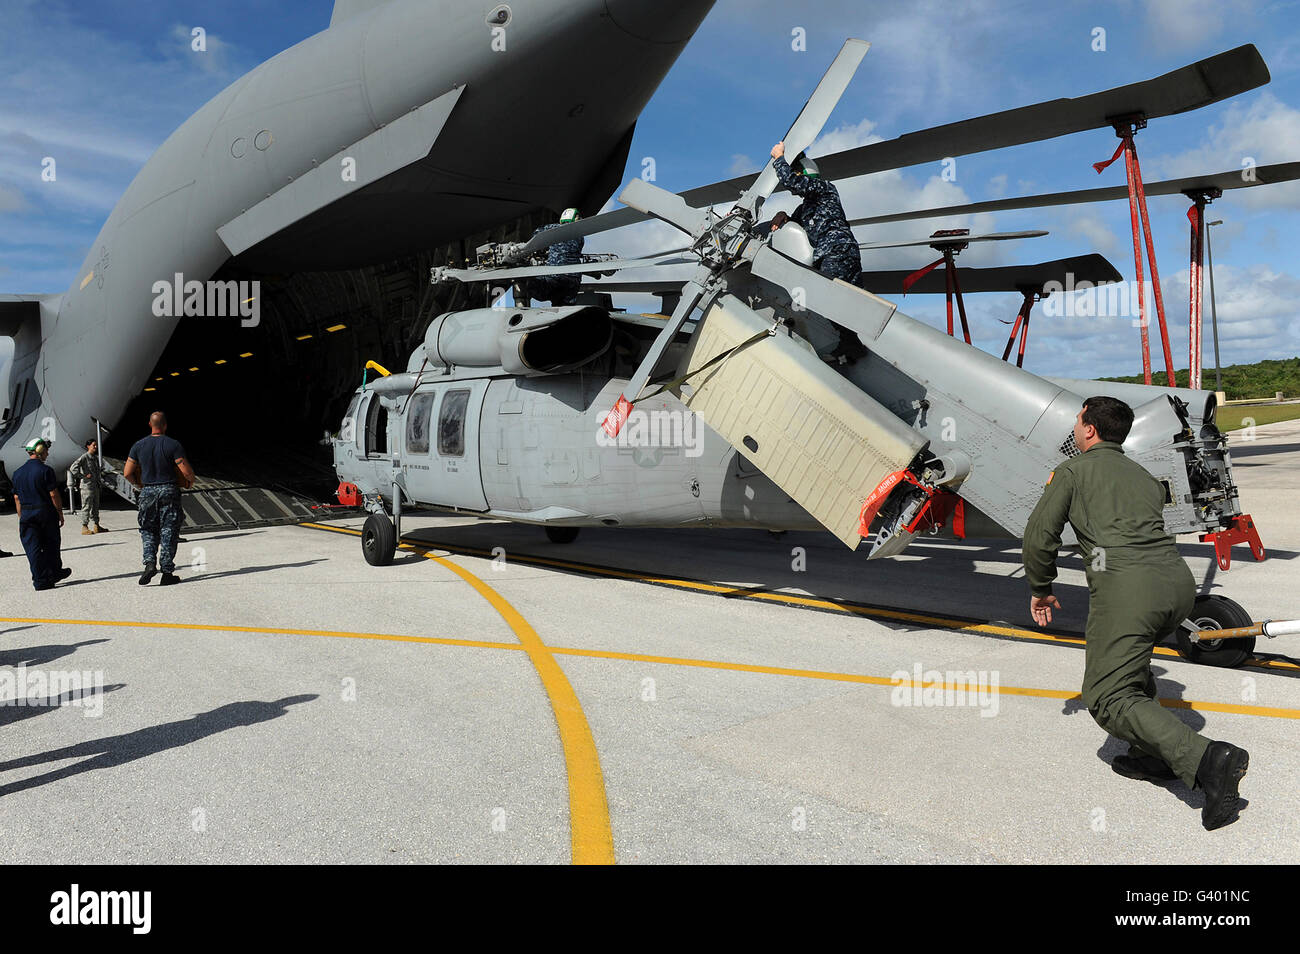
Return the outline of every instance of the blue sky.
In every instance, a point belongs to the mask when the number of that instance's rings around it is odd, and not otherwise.
[[[1193,113],[1156,120],[1137,139],[1147,180],[1240,168],[1244,156],[1264,164],[1300,159],[1300,3],[1259,0],[1130,0],[1050,4],[1028,0],[924,0],[908,4],[853,0],[720,0],[641,117],[627,176],[639,174],[643,157],[654,157],[660,185],[677,191],[756,168],[791,121],[846,35],[874,43],[817,149],[826,152],[998,110],[1134,82],[1250,41],[1258,46],[1274,77],[1265,88]],[[175,127],[242,72],[328,25],[331,4],[323,0],[183,2],[0,0],[0,238],[0,293],[64,291],[103,222],[138,168]],[[1232,192],[1213,205],[1216,281],[1224,363],[1300,354],[1300,267],[1293,253],[1300,235],[1300,184]],[[1089,163],[1109,157],[1117,140],[1107,129],[957,160],[955,181],[943,181],[938,163],[841,183],[850,216],[1032,193],[1123,184],[1122,162],[1098,177]],[[937,226],[967,225],[981,231],[1039,228],[1051,230],[1048,238],[970,249],[961,260],[968,265],[1013,264],[1100,250],[1129,278],[1133,268],[1126,202],[863,229],[863,240],[921,237]],[[1041,373],[1088,376],[1139,371],[1138,332],[1127,319],[1049,318],[1039,310],[1032,327],[1027,366]],[[1176,366],[1186,365],[1187,251],[1186,201],[1170,197],[1150,201]],[[968,302],[978,345],[1000,352],[1019,296],[985,294]],[[636,252],[671,246],[673,237],[655,224],[588,240],[588,249]],[[933,257],[929,249],[864,253],[865,268],[917,267]],[[901,310],[937,323],[942,320],[943,298],[909,295]],[[190,51],[190,30],[207,30],[207,54]],[[41,159],[56,158],[58,180],[41,182]],[[807,31],[807,51],[791,49],[794,29]],[[1095,28],[1105,30],[1105,52],[1092,50]]]

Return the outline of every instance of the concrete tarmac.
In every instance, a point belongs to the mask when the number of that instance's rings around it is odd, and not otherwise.
[[[1213,834],[1200,828],[1201,792],[1123,779],[1106,764],[1125,747],[1102,733],[1078,701],[1087,592],[1079,559],[1065,556],[1058,591],[1065,609],[1048,634],[1034,629],[1016,545],[920,541],[898,557],[870,563],[823,533],[584,530],[573,545],[551,545],[539,529],[457,516],[416,516],[403,523],[410,544],[389,568],[367,566],[354,533],[362,521],[188,535],[178,554],[182,585],[138,587],[140,547],[131,511],[105,512],[108,533],[89,537],[65,527],[65,563],[75,575],[53,591],[32,592],[13,514],[0,516],[0,545],[19,554],[0,563],[0,841],[9,863],[260,862],[1060,862],[1283,863],[1300,861],[1297,728],[1300,700],[1299,642],[1260,643],[1255,660],[1236,670],[1192,665],[1162,646],[1154,661],[1161,696],[1193,727],[1251,751],[1240,819]],[[1209,544],[1179,541],[1203,589],[1240,601],[1254,618],[1300,618],[1298,421],[1233,435],[1235,473],[1270,556],[1258,564],[1239,546],[1227,573],[1214,566]],[[935,693],[933,673],[950,686],[974,672],[975,687]]]

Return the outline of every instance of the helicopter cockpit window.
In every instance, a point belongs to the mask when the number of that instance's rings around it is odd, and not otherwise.
[[[366,435],[366,453],[368,457],[375,457],[386,456],[388,452],[387,439],[388,413],[379,396],[374,394],[371,399],[367,412]]]
[[[447,392],[442,402],[439,420],[438,443],[438,454],[444,457],[457,457],[464,456],[465,450],[464,430],[470,391],[464,388]]]
[[[428,392],[415,395],[407,414],[406,449],[407,454],[428,454],[430,445],[430,424],[432,409],[436,395]]]

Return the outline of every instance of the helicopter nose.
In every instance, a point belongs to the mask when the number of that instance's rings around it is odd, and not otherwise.
[[[627,34],[647,42],[670,44],[684,42],[692,36],[699,24],[714,4],[715,0],[605,0],[606,11],[614,24]]]

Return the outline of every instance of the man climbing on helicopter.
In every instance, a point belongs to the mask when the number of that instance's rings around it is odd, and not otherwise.
[[[772,149],[773,167],[781,186],[804,200],[791,215],[780,211],[772,220],[772,231],[776,230],[791,220],[804,229],[814,250],[813,266],[822,274],[831,279],[841,279],[856,286],[862,269],[860,249],[850,227],[836,185],[822,177],[814,161],[801,153],[792,164],[786,161],[784,142],[778,142]],[[866,350],[856,335],[837,325],[840,341],[829,356],[842,364],[850,363],[865,354]]]

